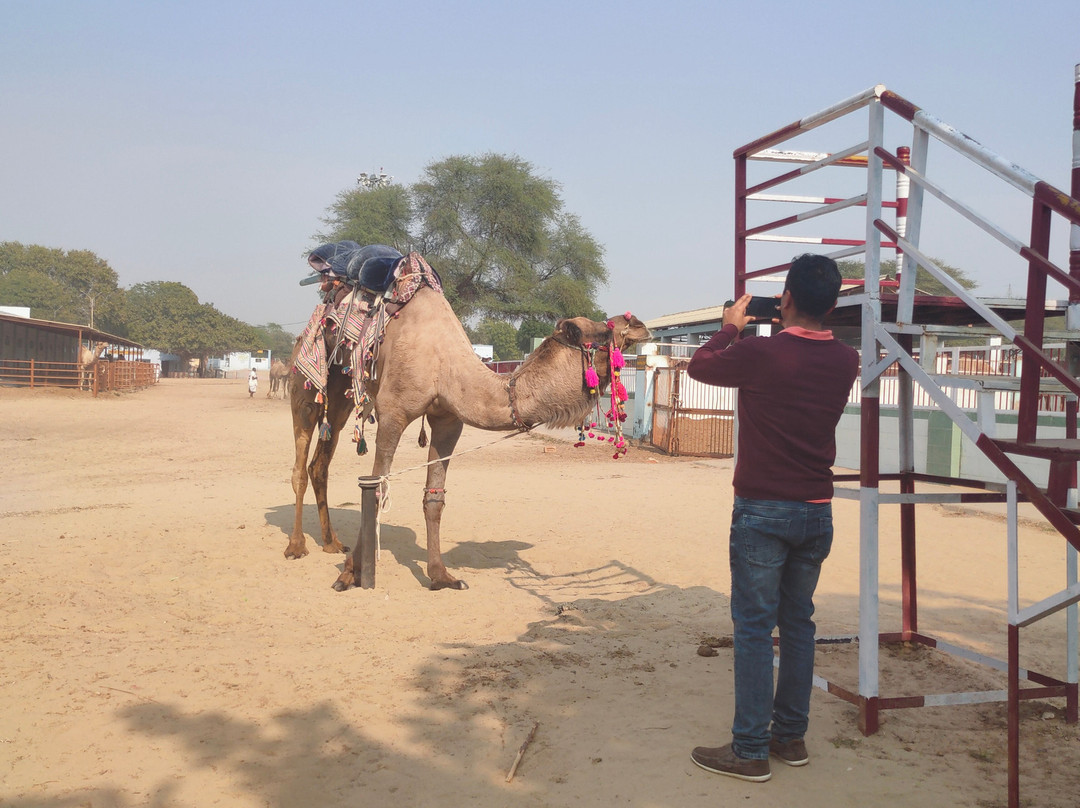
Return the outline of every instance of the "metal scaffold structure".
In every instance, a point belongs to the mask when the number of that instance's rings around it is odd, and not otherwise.
[[[833,259],[863,255],[865,271],[861,289],[842,297],[831,321],[858,326],[862,346],[859,474],[837,476],[837,482],[858,483],[858,488],[838,486],[837,493],[860,501],[860,571],[858,636],[858,692],[819,680],[821,686],[858,706],[860,729],[867,735],[877,731],[883,709],[1005,701],[1008,714],[1008,805],[1020,806],[1019,736],[1021,700],[1063,697],[1067,722],[1078,719],[1078,552],[1080,545],[1077,470],[1080,453],[1077,425],[1080,355],[1080,72],[1077,66],[1074,101],[1073,163],[1070,194],[1056,189],[880,84],[736,149],[735,298],[745,293],[748,283],[774,279],[787,268],[787,262],[754,268],[748,263],[748,246],[791,244],[837,247]],[[1005,504],[1007,556],[1007,659],[996,660],[939,640],[919,627],[915,509],[920,505],[948,502],[988,502]],[[933,211],[947,211],[976,229],[1022,271],[1025,295],[1018,300],[976,298],[919,247],[933,202]],[[911,642],[956,654],[1007,673],[1007,690],[938,694],[887,696],[879,692],[879,644],[890,641]],[[1000,479],[987,480],[919,473],[915,461],[914,394],[917,385],[1000,472]],[[960,408],[945,388],[958,385],[955,376],[945,379],[933,362],[940,339],[956,334],[962,325],[967,333],[993,334],[1020,353],[1020,377],[969,379],[981,398],[976,418]],[[1030,199],[1030,233],[1027,239],[1012,236],[928,174],[931,146],[990,173],[993,182],[1010,186]],[[1060,590],[1021,607],[1018,503],[1030,503],[1063,539],[1065,553]],[[882,632],[879,626],[879,511],[883,505],[898,505],[900,514],[901,630]],[[1020,665],[1020,629],[1063,611],[1066,619],[1064,678],[1028,670]],[[857,121],[865,113],[865,140],[833,152],[790,151],[780,146],[836,120]],[[817,172],[835,168],[858,169],[866,178],[853,195],[829,197],[774,192]],[[885,373],[895,374],[899,394],[897,471],[882,471],[880,388]],[[865,207],[857,239],[805,235],[806,223],[824,216],[830,221]],[[1039,406],[1047,391],[1065,395],[1065,437],[1040,431]],[[995,421],[994,394],[1010,385],[1020,393],[1015,434]],[[1052,262],[1051,223],[1063,222],[1070,232],[1067,269]],[[1064,314],[1064,330],[1052,335],[1066,343],[1064,362],[1046,348],[1048,312]],[[779,204],[800,205],[799,213],[750,225],[747,213]],[[794,164],[794,168],[749,185],[749,163]],[[949,295],[928,296],[915,288],[917,266],[947,288]],[[887,123],[910,133],[910,142],[890,152],[883,139]],[[896,255],[896,278],[881,278],[882,250]],[[896,197],[885,200],[885,173],[896,177]],[[1067,301],[1051,305],[1047,286],[1066,292]],[[1039,459],[1046,474],[1035,481],[1029,458]],[[891,225],[882,215],[886,209],[895,212]]]

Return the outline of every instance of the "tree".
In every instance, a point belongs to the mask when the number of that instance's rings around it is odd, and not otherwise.
[[[0,243],[0,299],[10,305],[30,306],[33,317],[87,325],[119,335],[125,335],[124,312],[124,292],[118,285],[118,276],[108,263],[89,250],[67,251],[35,245],[23,245],[17,242]]]
[[[492,344],[494,360],[501,361],[519,359],[522,354],[517,345],[517,329],[508,321],[486,318],[472,331],[471,338],[478,344]]]
[[[273,357],[280,358],[283,362],[287,362],[295,343],[296,335],[285,330],[281,325],[274,323],[270,323],[253,327],[261,339],[261,346],[271,351]]]
[[[522,321],[517,332],[517,345],[523,354],[533,351],[533,342],[535,338],[544,338],[552,333],[554,326],[553,322],[531,318]],[[603,319],[599,317],[591,319]]]
[[[921,266],[917,268],[915,284],[919,294],[938,296],[952,296],[952,292],[941,282]],[[977,282],[968,277],[964,271],[933,258],[934,263],[955,280],[965,289],[971,289],[977,286]],[[865,265],[855,261],[840,261],[838,264],[842,277],[852,279],[863,279],[865,274]],[[881,274],[891,279],[896,279],[897,267],[897,261],[893,259],[881,261]]]
[[[412,241],[409,230],[412,215],[408,189],[393,184],[372,188],[363,187],[341,191],[322,222],[330,227],[329,232],[316,236],[320,242],[351,240],[363,245],[370,244],[383,244],[394,247],[403,253],[408,252]]]
[[[195,357],[205,360],[210,355],[232,351],[258,349],[261,345],[260,335],[253,327],[218,311],[212,304],[201,304],[192,290],[180,283],[156,281],[134,285],[128,292],[128,319],[130,335],[133,340],[178,356],[185,360]]]
[[[113,333],[122,334],[125,329],[124,320],[124,291],[118,287],[118,275],[104,260],[87,250],[68,251],[62,270],[67,283],[71,285],[80,299],[79,313],[89,325]]]
[[[445,294],[459,317],[466,322],[485,317],[511,322],[529,318],[550,321],[572,316],[598,316],[594,295],[607,280],[602,248],[574,215],[565,211],[556,181],[538,176],[533,166],[519,157],[489,154],[477,157],[452,156],[428,165],[420,181],[407,188],[398,186],[351,190],[340,194],[324,221],[332,227],[322,240],[350,239],[362,243],[386,243],[404,252],[410,247],[422,253],[441,275]]]

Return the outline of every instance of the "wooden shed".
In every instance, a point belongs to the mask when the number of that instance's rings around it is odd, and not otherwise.
[[[51,386],[88,390],[96,394],[102,390],[139,388],[156,382],[156,368],[143,357],[144,347],[136,342],[86,326],[0,313],[0,386],[36,387]],[[88,366],[85,359],[92,354],[97,360]]]

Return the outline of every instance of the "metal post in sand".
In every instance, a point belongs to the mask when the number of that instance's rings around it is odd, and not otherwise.
[[[354,554],[354,561],[359,560],[359,583],[361,588],[367,589],[375,587],[375,571],[378,540],[377,535],[377,525],[378,491],[380,483],[380,477],[362,476],[358,480],[361,491],[361,507],[362,515],[358,546]]]

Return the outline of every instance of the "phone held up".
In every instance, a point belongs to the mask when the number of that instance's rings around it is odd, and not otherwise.
[[[746,314],[754,318],[758,321],[771,322],[773,318],[778,319],[780,315],[779,309],[780,299],[776,297],[758,296],[754,295],[751,299],[746,309]],[[725,302],[725,308],[729,306],[734,305],[734,301],[730,300]]]

